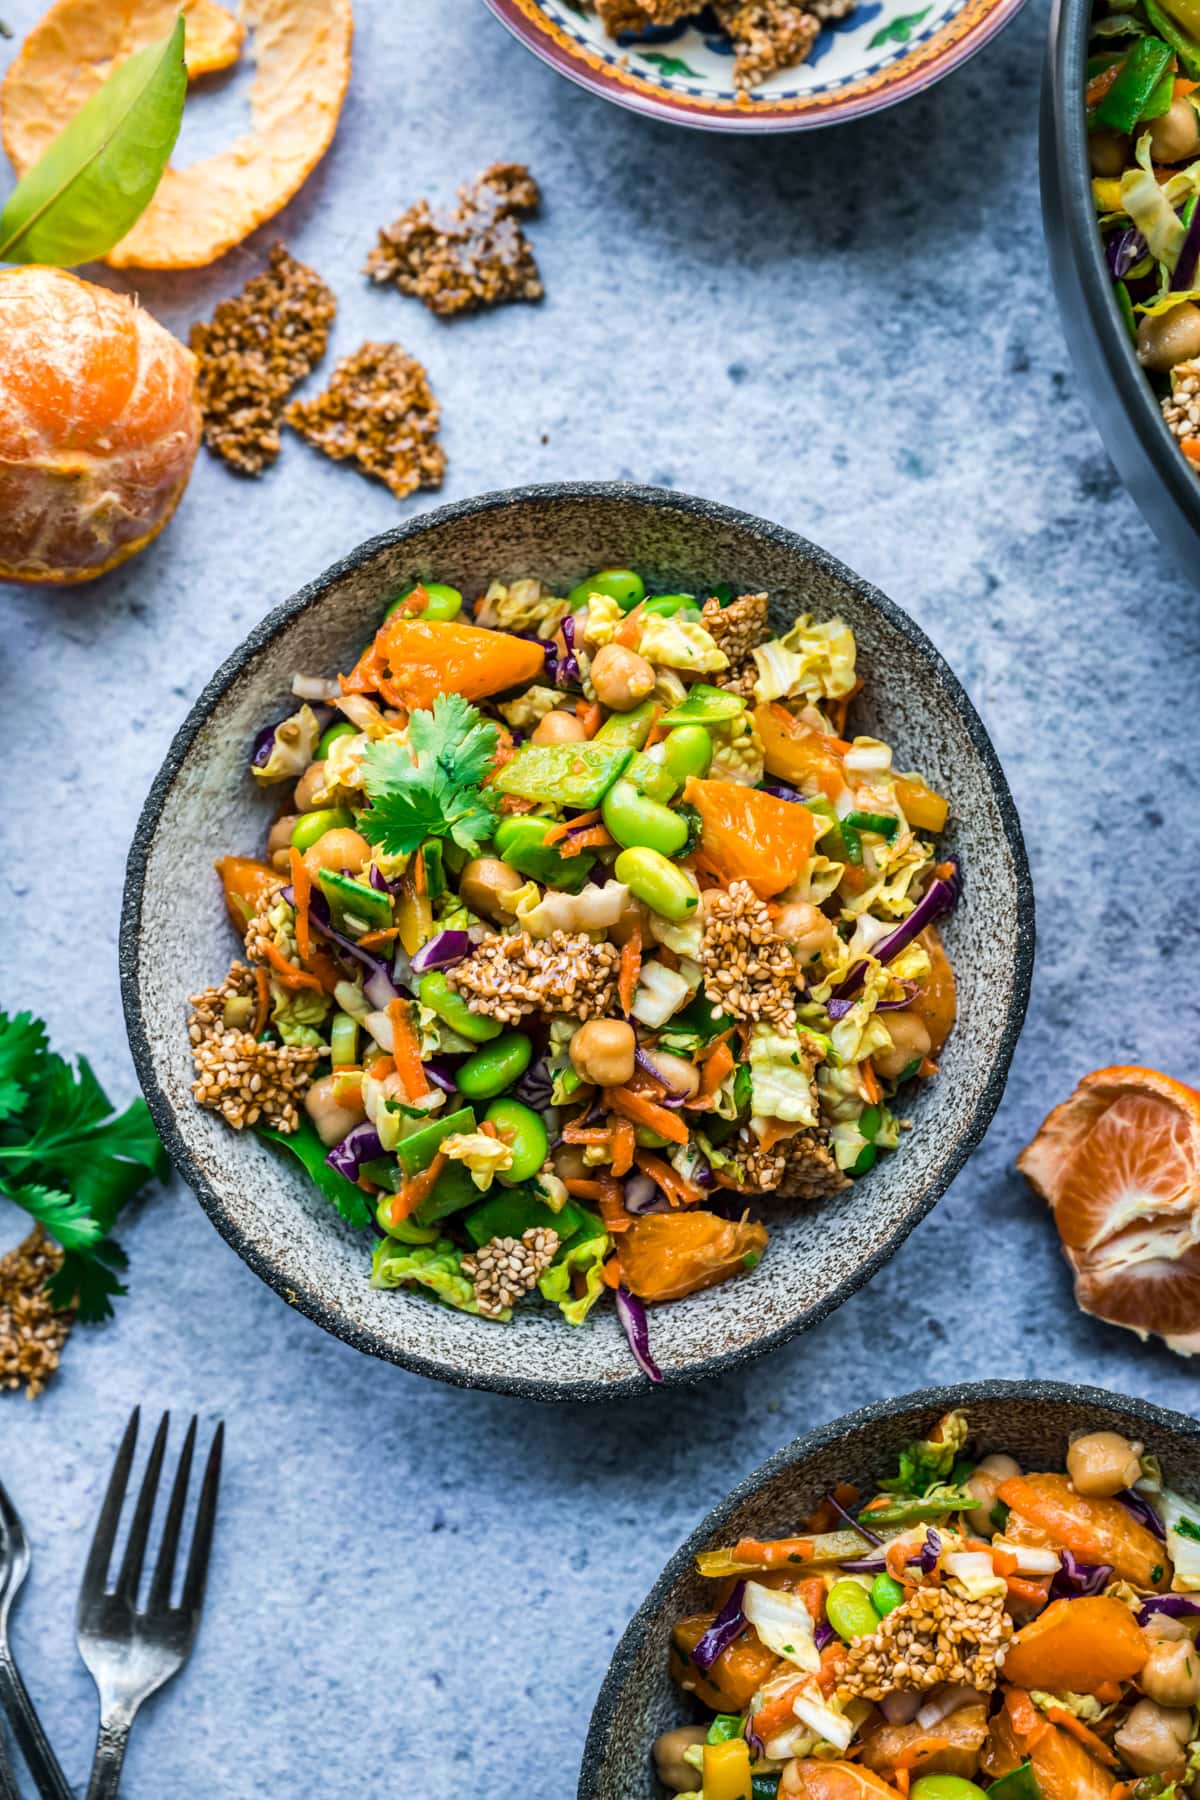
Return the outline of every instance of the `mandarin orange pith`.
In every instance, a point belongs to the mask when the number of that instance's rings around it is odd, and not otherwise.
[[[0,579],[61,584],[88,581],[137,553],[165,526],[186,486],[201,436],[192,353],[134,302],[57,269],[33,265],[0,272]]]

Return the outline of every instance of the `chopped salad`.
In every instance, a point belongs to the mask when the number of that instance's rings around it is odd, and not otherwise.
[[[998,1800],[1183,1800],[1200,1792],[1200,1508],[1170,1489],[1153,1452],[1108,1429],[1084,1434],[1068,1445],[1064,1469],[1026,1472],[1010,1454],[974,1452],[965,1415],[954,1411],[900,1455],[897,1475],[866,1491],[841,1483],[787,1537],[742,1540],[698,1555],[697,1570],[713,1586],[710,1606],[673,1626],[669,1658],[673,1679],[711,1718],[665,1732],[653,1747],[657,1773],[666,1793],[698,1800]]]
[[[244,952],[219,985],[191,998],[196,1101],[288,1147],[347,1221],[375,1232],[371,1283],[413,1289],[494,1322],[539,1298],[576,1326],[610,1293],[639,1365],[656,1380],[644,1308],[752,1271],[769,1242],[750,1200],[813,1200],[840,1192],[900,1142],[899,1091],[932,1075],[955,1014],[955,981],[934,924],[959,895],[958,869],[934,848],[948,805],[918,774],[897,772],[888,744],[845,732],[858,681],[854,635],[842,620],[800,616],[782,636],[771,633],[767,594],[651,594],[634,571],[607,568],[561,597],[537,578],[492,583],[465,615],[460,591],[430,580],[399,597],[348,674],[294,678],[295,711],[261,733],[249,760],[255,782],[287,795],[260,857],[224,856],[217,865]]]
[[[1164,420],[1190,465],[1200,473],[1200,247],[1200,9],[1193,0],[1136,0],[1136,4],[1099,5],[1091,24],[1086,99],[1093,195],[1115,295],[1136,346],[1137,358],[1154,383]]]

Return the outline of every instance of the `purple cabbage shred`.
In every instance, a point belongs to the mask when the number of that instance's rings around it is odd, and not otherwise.
[[[648,1321],[644,1303],[623,1286],[615,1289],[615,1300],[618,1317],[625,1332],[632,1354],[638,1366],[651,1382],[657,1384],[662,1382],[663,1376],[650,1351]]]
[[[746,1627],[746,1621],[742,1606],[746,1585],[743,1580],[735,1584],[726,1602],[709,1628],[696,1644],[691,1654],[693,1662],[705,1672],[728,1649]],[[618,1289],[618,1295],[625,1290]]]

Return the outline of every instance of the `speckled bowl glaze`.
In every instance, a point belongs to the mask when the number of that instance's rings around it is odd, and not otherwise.
[[[247,752],[259,727],[280,715],[293,675],[347,668],[376,627],[386,599],[415,580],[436,578],[476,594],[492,579],[538,574],[564,590],[597,566],[634,565],[662,591],[695,590],[724,578],[743,591],[770,591],[778,630],[799,612],[842,613],[856,631],[866,691],[855,712],[858,727],[896,745],[900,766],[918,766],[952,802],[947,847],[962,860],[967,890],[944,933],[959,983],[960,1019],[942,1058],[942,1073],[906,1106],[916,1124],[899,1150],[843,1195],[815,1206],[787,1205],[771,1216],[773,1241],[754,1275],[652,1311],[653,1348],[669,1383],[693,1381],[779,1344],[833,1310],[883,1263],[940,1196],[982,1136],[999,1100],[1026,1005],[1033,953],[1033,909],[1028,867],[1011,795],[978,716],[937,650],[895,605],[800,536],[722,506],[668,491],[620,484],[580,484],[516,489],[441,508],[366,543],[267,616],[210,681],[175,739],[146,803],[130,853],[121,936],[121,975],[127,1022],[140,1080],[170,1155],[221,1232],[257,1273],[292,1304],[355,1347],[451,1382],[550,1400],[600,1399],[642,1387],[611,1308],[575,1330],[538,1302],[504,1327],[453,1311],[419,1295],[369,1287],[370,1238],[344,1227],[290,1158],[195,1106],[184,1018],[187,996],[221,978],[235,949],[211,866],[223,852],[257,853],[276,803],[248,778]]]
[[[484,0],[492,12],[533,52],[568,78],[618,104],[651,117],[698,128],[732,132],[786,132],[832,124],[886,108],[929,87],[974,55],[1021,9],[1022,0],[859,0],[847,18],[825,24],[802,65],[782,70],[746,93],[734,87],[732,46],[698,5],[696,19],[610,38],[594,11],[579,0]]]
[[[1143,1441],[1160,1456],[1169,1481],[1185,1493],[1200,1495],[1200,1424],[1186,1416],[1091,1387],[1057,1383],[994,1381],[915,1392],[855,1411],[794,1441],[740,1483],[704,1520],[670,1560],[619,1642],[593,1711],[576,1800],[661,1800],[650,1757],[655,1738],[664,1730],[711,1716],[683,1696],[668,1677],[668,1649],[671,1627],[678,1618],[705,1609],[712,1589],[694,1571],[695,1554],[750,1536],[769,1538],[790,1533],[839,1479],[861,1486],[894,1474],[899,1450],[952,1408],[966,1410],[979,1451],[1006,1451],[1028,1468],[1061,1469],[1069,1438],[1085,1430],[1114,1430]]]

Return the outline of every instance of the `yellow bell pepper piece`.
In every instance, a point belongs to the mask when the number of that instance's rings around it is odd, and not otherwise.
[[[1091,184],[1095,207],[1098,214],[1120,213],[1124,210],[1119,177],[1102,178],[1094,177]]]
[[[752,1788],[749,1746],[745,1739],[737,1738],[714,1745],[705,1745],[703,1752],[703,1800],[751,1800]]]
[[[896,799],[904,813],[911,828],[920,832],[940,833],[945,827],[948,811],[948,803],[943,797],[931,790],[920,776],[899,774],[893,779]]]

